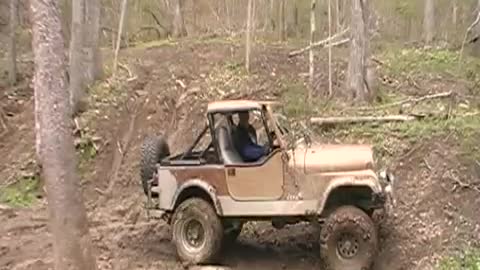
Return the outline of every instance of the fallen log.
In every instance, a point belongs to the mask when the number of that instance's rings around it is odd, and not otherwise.
[[[346,43],[350,42],[350,38],[346,38],[332,43],[331,44],[327,44],[321,47],[325,48],[334,47],[342,45]]]
[[[349,30],[349,28],[347,28],[342,31],[330,37],[320,41],[316,42],[311,45],[305,47],[301,49],[293,51],[289,53],[288,57],[293,57],[301,54],[314,48],[319,47],[323,47],[329,43],[337,38],[342,36],[348,32]],[[345,40],[345,42],[337,44],[338,45],[345,43],[347,42]],[[334,44],[330,45],[333,46],[333,45]]]
[[[403,122],[417,120],[419,117],[411,115],[390,115],[386,116],[363,116],[341,117],[314,117],[309,120],[313,124],[319,125],[338,124],[350,124],[354,123],[375,122]]]
[[[407,103],[411,103],[415,104],[423,101],[442,98],[446,98],[451,96],[452,95],[452,91],[447,91],[449,92],[445,92],[427,95],[416,98],[410,98],[403,100],[379,106],[372,107],[368,107],[352,108],[352,110],[375,110],[388,108],[402,105]]]

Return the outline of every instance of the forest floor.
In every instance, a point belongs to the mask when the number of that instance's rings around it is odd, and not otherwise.
[[[367,110],[336,103],[323,96],[327,84],[325,52],[319,53],[315,98],[317,106],[305,109],[307,57],[287,58],[288,53],[292,48],[284,44],[270,45],[257,43],[254,48],[251,74],[246,74],[243,65],[243,46],[238,41],[218,40],[155,42],[122,51],[120,75],[114,80],[106,70],[107,79],[90,88],[91,106],[77,121],[77,146],[80,180],[89,215],[90,229],[100,269],[183,269],[170,242],[169,228],[162,222],[147,220],[143,206],[145,202],[139,179],[139,147],[145,135],[164,133],[174,151],[180,151],[192,141],[204,124],[206,103],[215,99],[248,98],[277,99],[284,101],[284,113],[296,120],[307,114],[330,115],[369,113],[378,114],[407,112],[425,115],[423,120],[382,125],[340,126],[326,130],[314,129],[319,140],[333,142],[360,142],[373,144],[380,164],[391,166],[398,178],[396,189],[398,204],[393,215],[386,220],[381,233],[381,248],[375,266],[376,270],[425,269],[478,269],[479,262],[480,226],[480,181],[480,152],[479,87],[480,61],[466,57],[461,69],[457,69],[458,53],[442,50],[402,49],[389,46],[380,47],[376,55],[379,77],[377,105],[383,105],[407,98],[452,91],[452,96],[445,98]],[[0,125],[0,270],[52,269],[52,241],[47,224],[48,216],[42,185],[35,173],[33,95],[30,83],[32,72],[32,62],[24,61],[20,66],[24,78],[16,88],[0,87],[0,102],[9,128],[5,133]],[[224,264],[236,269],[321,269],[316,229],[302,223],[276,231],[267,223],[248,224],[235,245],[225,250]],[[334,82],[343,81],[346,64],[340,48],[334,61]],[[110,66],[109,53],[105,53],[105,66]],[[342,85],[335,83],[334,92],[341,91]],[[105,196],[105,190],[112,190],[111,196]]]

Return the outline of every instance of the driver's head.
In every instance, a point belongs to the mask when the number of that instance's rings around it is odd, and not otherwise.
[[[244,127],[248,126],[249,122],[249,112],[247,111],[243,112],[239,112],[238,117],[239,115],[239,124],[240,126],[244,126]]]

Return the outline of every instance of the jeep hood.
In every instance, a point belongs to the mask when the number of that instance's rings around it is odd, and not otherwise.
[[[367,145],[335,145],[314,145],[307,147],[304,145],[300,145],[294,150],[291,153],[289,161],[290,166],[303,170],[307,174],[320,173],[343,172],[360,170],[373,169],[373,152],[371,147]]]

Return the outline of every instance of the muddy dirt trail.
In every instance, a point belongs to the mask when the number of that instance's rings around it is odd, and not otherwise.
[[[253,76],[246,76],[240,70],[244,50],[237,44],[180,44],[128,50],[121,57],[137,78],[120,86],[121,95],[132,104],[138,104],[137,116],[133,122],[133,130],[109,200],[102,201],[102,193],[112,182],[112,165],[119,152],[118,143],[130,129],[132,110],[128,110],[121,104],[111,106],[106,97],[97,97],[98,104],[89,110],[94,113],[90,120],[80,119],[80,125],[89,126],[89,132],[101,138],[100,149],[94,159],[86,161],[82,168],[82,186],[88,210],[92,239],[95,245],[100,269],[130,270],[135,269],[184,269],[176,259],[174,247],[170,244],[170,229],[161,222],[147,221],[143,207],[144,202],[138,174],[139,147],[146,134],[166,134],[174,152],[188,145],[203,127],[205,104],[208,100],[242,97],[263,98],[280,98],[285,81],[298,80],[300,74],[306,67],[304,58],[284,60],[288,49],[260,47],[255,48]],[[479,196],[474,191],[467,189],[453,189],[454,184],[446,173],[450,167],[464,168],[463,164],[456,159],[455,137],[434,139],[412,145],[407,154],[393,161],[398,176],[397,195],[398,204],[395,215],[386,220],[386,228],[380,232],[381,248],[375,270],[432,269],[439,256],[445,251],[468,243],[477,245],[480,238]],[[247,224],[238,242],[224,250],[224,264],[240,270],[261,269],[267,270],[286,269],[322,269],[318,251],[318,230],[305,223],[276,230],[267,223]],[[52,247],[48,228],[45,200],[41,198],[33,209],[19,209],[0,206],[0,270],[41,270],[52,269]],[[17,127],[3,138],[1,144],[2,150],[0,179],[7,179],[34,157],[32,101],[27,95],[19,113],[8,120]],[[458,170],[463,181],[468,181],[479,173]]]

